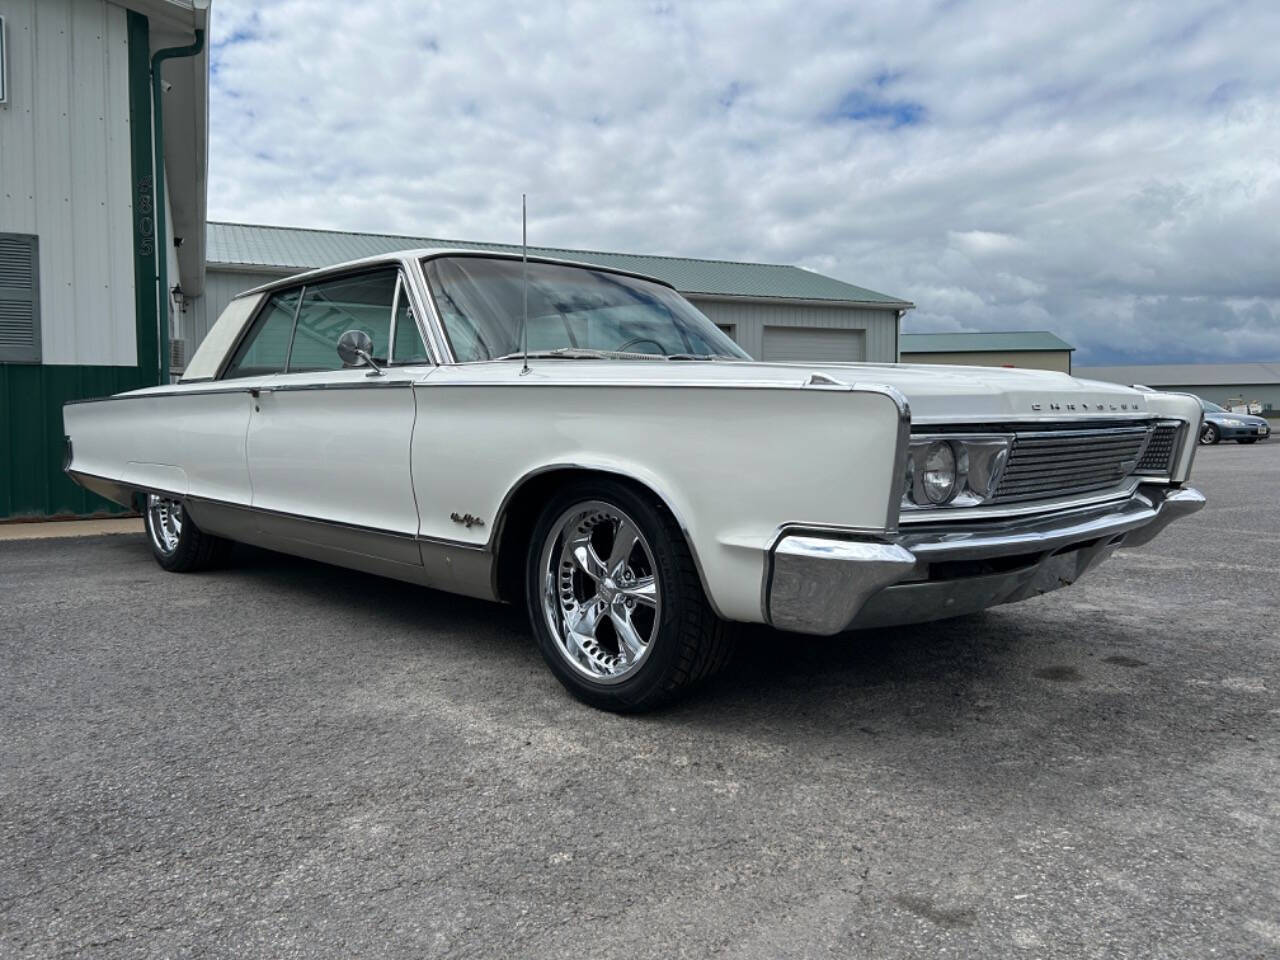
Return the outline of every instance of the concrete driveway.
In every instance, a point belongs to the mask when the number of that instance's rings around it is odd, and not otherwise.
[[[1144,550],[1122,553],[1076,588],[957,622],[823,640],[752,631],[733,670],[696,698],[662,714],[624,719],[580,707],[553,682],[516,612],[246,548],[228,571],[178,577],[160,571],[139,535],[0,543],[0,956],[526,957],[857,957],[967,956],[1268,957],[1280,948],[1280,443],[1201,449],[1195,474],[1211,505]]]

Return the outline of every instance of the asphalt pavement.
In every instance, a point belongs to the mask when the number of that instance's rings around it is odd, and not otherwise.
[[[1123,551],[1072,589],[958,621],[821,640],[750,630],[733,669],[694,699],[656,715],[617,718],[570,700],[544,667],[518,612],[247,548],[222,572],[182,576],[163,573],[138,535],[0,543],[0,957],[460,957],[1280,957],[1280,442],[1200,449],[1194,477],[1210,505],[1142,550]]]

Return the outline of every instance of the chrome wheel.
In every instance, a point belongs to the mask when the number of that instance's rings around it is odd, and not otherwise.
[[[1199,439],[1200,444],[1205,445],[1212,444],[1217,442],[1217,429],[1211,424],[1206,424],[1202,427]]]
[[[147,497],[148,530],[155,548],[163,554],[169,555],[176,551],[181,537],[183,520],[183,508],[180,502],[152,494]]]
[[[614,684],[631,675],[648,657],[660,622],[661,600],[653,551],[636,523],[617,507],[599,500],[581,503],[564,512],[553,524],[543,546],[539,569],[543,577],[542,608],[558,652],[573,669],[596,683]]]

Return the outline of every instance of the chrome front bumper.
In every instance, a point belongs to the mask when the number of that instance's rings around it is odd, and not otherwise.
[[[1149,542],[1169,524],[1204,507],[1204,496],[1191,487],[1177,489],[1146,485],[1125,502],[994,524],[912,528],[889,540],[856,540],[804,534],[782,536],[770,553],[764,594],[766,619],[776,628],[828,636],[849,629],[921,622],[971,613],[1068,586],[1120,547],[1136,547]]]

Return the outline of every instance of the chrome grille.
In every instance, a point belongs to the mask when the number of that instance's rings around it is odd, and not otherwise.
[[[993,503],[1007,503],[1064,497],[1106,490],[1115,487],[1134,472],[1147,444],[1151,428],[1144,424],[1139,426],[1028,432],[1017,432],[1007,464],[993,499]]]
[[[1151,439],[1137,466],[1136,473],[1147,475],[1167,475],[1170,471],[1172,458],[1175,450],[1180,423],[1161,423],[1156,426]]]

